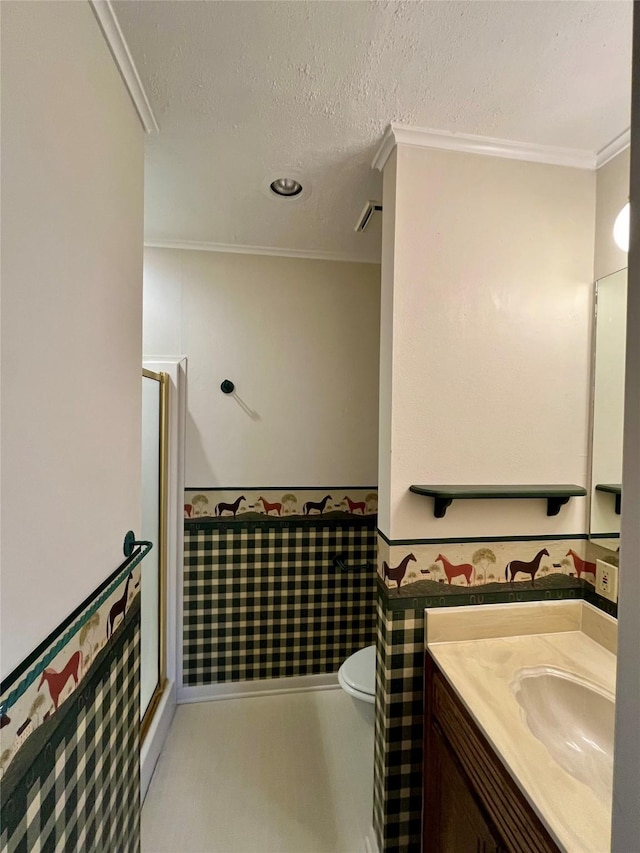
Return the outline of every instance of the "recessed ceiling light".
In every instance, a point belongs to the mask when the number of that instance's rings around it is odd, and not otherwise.
[[[302,192],[303,188],[299,182],[292,178],[279,178],[270,183],[270,188],[273,193],[279,196],[289,198],[297,196]]]

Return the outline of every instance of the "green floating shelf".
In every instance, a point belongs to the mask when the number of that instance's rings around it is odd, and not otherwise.
[[[439,486],[411,485],[409,490],[415,494],[434,498],[434,517],[443,519],[448,508],[454,500],[469,499],[526,499],[537,498],[547,500],[547,516],[554,516],[558,514],[561,507],[568,502],[571,497],[586,496],[586,489],[574,484],[563,484],[561,485],[517,485],[511,486],[489,485],[445,485]]]
[[[612,494],[615,496],[615,513],[620,516],[621,512],[621,505],[622,489],[621,484],[597,484],[595,487],[596,491]]]

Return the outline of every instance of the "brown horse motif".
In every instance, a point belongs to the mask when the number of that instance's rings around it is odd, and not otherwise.
[[[471,578],[474,573],[474,566],[471,564],[452,564],[444,555],[440,554],[436,557],[435,562],[440,561],[442,562],[447,579],[447,582],[451,585],[453,579],[460,576],[464,576],[469,587],[470,585]]]
[[[50,695],[55,709],[57,710],[60,695],[71,677],[73,679],[76,687],[78,684],[83,656],[81,651],[77,651],[71,656],[63,669],[59,672],[51,668],[46,668],[43,672],[38,691],[46,681],[48,686]]]
[[[107,638],[113,634],[113,630],[116,619],[120,616],[122,616],[124,620],[128,598],[128,591],[129,585],[132,579],[132,573],[129,573],[125,586],[124,592],[120,599],[115,602],[111,608],[107,622],[106,631]]]
[[[580,579],[583,574],[587,573],[592,574],[595,579],[596,573],[596,564],[585,560],[579,556],[576,552],[570,549],[566,555],[567,557],[572,556],[577,576]]]
[[[366,502],[354,502],[349,499],[346,495],[343,500],[347,503],[350,513],[355,514],[359,510],[362,515],[364,515],[366,511]]]
[[[309,501],[304,503],[303,508],[303,515],[310,515],[312,511],[316,511],[320,514],[323,514],[326,506],[327,502],[332,499],[331,495],[326,495],[321,501],[317,502]]]
[[[516,560],[510,561],[505,568],[505,580],[507,580],[510,571],[510,581],[513,582],[515,575],[520,572],[531,575],[532,586],[535,580],[535,576],[539,569],[540,563],[543,556],[550,556],[546,548],[543,548],[531,561],[527,562]]]
[[[267,502],[262,496],[257,499],[262,502],[264,509],[266,514],[269,515],[270,512],[275,511],[278,516],[280,516],[282,512],[282,503],[277,502],[273,503]]]
[[[184,511],[185,517],[190,518],[192,517],[193,508],[192,504],[184,504]]]
[[[409,561],[416,561],[416,557],[413,553],[409,553],[397,567],[390,567],[385,560],[383,563],[383,576],[386,582],[387,579],[395,581],[398,589],[399,589],[406,572]]]
[[[240,495],[235,502],[231,503],[226,503],[222,502],[218,503],[215,507],[214,514],[217,516],[222,516],[223,512],[229,512],[235,517],[238,511],[241,501],[246,499],[244,495]]]

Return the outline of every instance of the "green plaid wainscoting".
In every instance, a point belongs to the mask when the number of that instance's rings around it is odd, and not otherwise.
[[[183,683],[190,686],[335,672],[348,655],[375,641],[376,532],[374,515],[329,520],[318,515],[302,519],[267,518],[249,521],[228,517],[185,520],[184,569]]]
[[[424,610],[388,610],[381,590],[378,600],[377,613],[378,634],[377,638],[376,713],[374,744],[374,800],[373,823],[379,849],[382,853],[416,851],[421,849],[423,684],[424,632]]]
[[[3,853],[30,853],[34,851],[92,851],[96,853],[137,853],[140,842],[139,735],[140,595],[136,594],[110,640],[96,655],[77,689],[29,735],[6,770],[0,786],[2,821],[0,849]]]

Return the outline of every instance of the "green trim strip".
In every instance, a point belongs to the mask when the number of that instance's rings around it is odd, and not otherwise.
[[[59,638],[49,650],[8,695],[0,704],[0,716],[5,714],[21,697],[31,685],[64,647],[81,629],[121,583],[125,575],[129,573],[137,566],[153,547],[152,542],[141,542],[139,552],[133,559],[128,560],[114,580],[76,622],[63,634]]]
[[[208,530],[224,527],[231,528],[264,529],[274,528],[279,529],[287,528],[291,529],[311,527],[334,528],[338,527],[375,528],[377,518],[376,514],[366,515],[343,514],[337,517],[329,513],[324,515],[296,516],[272,516],[254,517],[249,519],[241,518],[244,514],[235,517],[229,516],[208,516],[184,519],[184,528],[189,531]]]
[[[362,490],[377,491],[379,486],[371,486],[367,485],[357,486],[334,485],[322,486],[290,486],[239,486],[195,487],[185,487],[184,492],[203,491],[235,491],[239,490],[260,491],[322,491],[326,489],[331,490]]]
[[[529,535],[511,536],[483,536],[465,537],[414,539],[405,539],[391,540],[377,527],[377,534],[390,546],[407,545],[427,545],[476,543],[491,542],[541,541],[584,540],[589,538],[587,533]]]
[[[386,588],[381,580],[378,585],[378,596],[382,605],[389,611],[401,611],[412,610],[421,611],[427,608],[480,605],[529,602],[534,601],[573,599],[580,599],[584,597],[582,584],[578,582],[575,586],[551,590],[538,590],[534,589],[488,593],[476,592],[462,592],[458,595],[436,596],[425,596],[401,598],[389,598],[386,593]]]
[[[617,619],[617,605],[601,596],[585,581],[577,581],[575,586],[550,590],[538,590],[532,589],[494,593],[470,592],[462,592],[458,595],[409,597],[405,598],[388,598],[387,587],[378,575],[377,595],[380,606],[391,612],[412,611],[422,611],[427,608],[518,603],[534,601],[584,600]]]

